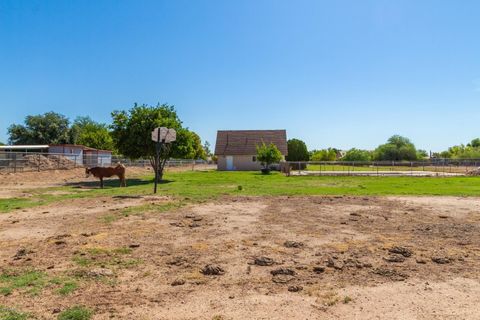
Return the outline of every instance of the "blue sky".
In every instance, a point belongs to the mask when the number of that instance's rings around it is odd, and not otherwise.
[[[108,123],[112,109],[129,109],[134,102],[153,104],[165,102],[176,106],[184,124],[214,145],[216,129],[287,129],[289,138],[302,138],[311,149],[331,146],[346,149],[353,147],[372,149],[393,134],[401,134],[411,138],[418,147],[435,151],[479,137],[480,101],[480,1],[416,1],[343,1],[299,0],[191,1],[173,0],[169,1],[121,0],[38,1],[0,0],[0,141],[7,141],[7,127],[12,123],[21,123],[26,115],[43,113],[52,110],[74,118],[79,115],[89,115],[96,120]]]

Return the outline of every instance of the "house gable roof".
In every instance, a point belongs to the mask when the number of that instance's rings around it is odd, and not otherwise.
[[[287,155],[287,145],[286,130],[221,130],[217,132],[217,137],[215,149],[215,155],[255,155],[257,152],[255,148],[263,142],[266,144],[274,143],[283,155]]]

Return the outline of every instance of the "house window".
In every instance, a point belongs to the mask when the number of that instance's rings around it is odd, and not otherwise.
[[[257,161],[257,157],[255,156],[253,156],[252,159],[253,162],[256,162]]]

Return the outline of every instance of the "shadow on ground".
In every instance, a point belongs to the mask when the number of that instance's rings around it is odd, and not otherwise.
[[[88,189],[96,189],[100,188],[100,184],[99,179],[95,181],[86,181],[66,183],[65,185],[75,188]],[[127,179],[126,183],[127,187],[137,186],[142,185],[153,184],[153,180],[133,179]],[[104,180],[104,188],[116,188],[120,187],[120,181],[117,179],[112,179],[110,180]],[[167,180],[161,183],[168,183],[172,181]]]

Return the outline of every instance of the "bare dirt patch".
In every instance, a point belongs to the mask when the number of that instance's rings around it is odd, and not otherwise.
[[[163,205],[171,199],[150,197],[130,198],[101,197],[89,202],[83,199],[0,215],[0,270],[41,270],[47,278],[72,277],[79,287],[68,295],[59,295],[54,284],[44,286],[38,294],[33,296],[18,288],[0,298],[0,305],[15,306],[42,319],[55,319],[54,309],[62,310],[74,304],[86,305],[95,311],[95,319],[367,319],[378,318],[401,319],[476,319],[479,313],[480,273],[480,213],[476,199],[453,198],[397,197],[227,197],[208,203],[162,212],[136,210],[127,215],[121,214],[125,207]]]

